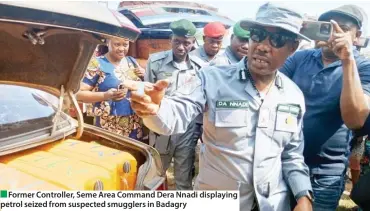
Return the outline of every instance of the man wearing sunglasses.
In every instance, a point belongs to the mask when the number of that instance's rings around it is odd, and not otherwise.
[[[231,41],[230,46],[228,46],[222,54],[216,56],[210,63],[210,65],[226,65],[235,64],[239,62],[243,57],[247,56],[248,50],[249,39],[250,35],[249,31],[245,30],[241,28],[240,24],[241,20],[234,25],[233,30],[233,34],[231,37]]]
[[[304,142],[302,132],[302,121],[305,111],[304,98],[298,87],[284,75],[277,71],[284,63],[288,56],[295,52],[301,39],[309,39],[298,33],[304,20],[302,16],[287,8],[268,3],[261,6],[256,15],[256,20],[243,20],[240,24],[244,30],[250,30],[249,55],[236,64],[225,66],[209,66],[204,68],[183,87],[177,90],[173,95],[163,97],[169,82],[163,79],[154,84],[146,84],[145,90],[138,90],[141,85],[137,82],[127,82],[126,86],[131,90],[131,101],[132,107],[143,120],[146,126],[157,133],[169,135],[184,132],[188,126],[199,115],[203,115],[203,140],[204,144],[200,152],[200,166],[194,189],[199,190],[240,190],[240,210],[247,211],[286,211],[291,210],[291,192],[296,202],[295,211],[312,211],[311,185],[308,168],[304,162],[303,155]]]
[[[222,46],[222,44],[223,38],[226,32],[225,26],[222,23],[218,22],[211,22],[206,25],[203,30],[204,35],[203,38],[204,44],[190,53],[193,56],[195,56],[201,59],[207,64],[218,54]]]
[[[327,42],[317,42],[317,49],[299,51],[289,58],[280,71],[292,79],[301,89],[305,97],[307,111],[304,118],[304,127],[305,147],[304,151],[305,161],[310,168],[311,180],[315,198],[314,210],[335,211],[345,186],[344,178],[347,168],[349,148],[351,137],[350,129],[355,129],[362,126],[362,119],[370,91],[370,62],[359,54],[353,47],[353,43],[360,37],[363,18],[362,12],[358,7],[351,5],[345,5],[329,11],[319,16],[319,21],[329,21],[334,20],[332,24],[334,31],[331,39]]]

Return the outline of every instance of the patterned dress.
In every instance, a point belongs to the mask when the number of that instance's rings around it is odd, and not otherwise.
[[[361,175],[363,175],[369,173],[370,173],[370,166],[369,162],[370,154],[370,141],[368,136],[366,140],[365,139],[364,147],[365,147],[363,156],[361,160]]]
[[[125,90],[126,94],[125,98],[119,101],[113,101],[111,100],[94,103],[90,111],[95,118],[94,124],[99,127],[118,134],[138,140],[141,140],[143,135],[141,119],[135,114],[131,107],[130,103],[127,99],[127,90]],[[83,82],[95,88],[92,91],[99,92],[105,92],[112,88],[117,89],[120,83],[124,80],[135,80],[139,81],[141,80],[134,72],[136,61],[131,57],[123,58],[121,62],[117,67],[110,63],[105,56],[93,57],[88,66]]]

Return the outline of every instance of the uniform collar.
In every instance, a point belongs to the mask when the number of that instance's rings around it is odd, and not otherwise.
[[[245,70],[246,69],[245,65],[246,61],[246,57],[243,57],[237,64],[237,70],[238,72],[242,70]]]
[[[165,61],[164,59],[164,64],[167,64],[173,61],[173,52],[174,51],[171,50],[167,51],[167,55]]]
[[[165,60],[164,59],[164,63],[165,65],[171,63],[171,62],[175,62],[174,59],[173,55],[173,51],[172,50],[168,50],[170,51],[167,51],[167,56]],[[193,63],[193,57],[189,54],[188,53],[186,62],[190,62],[190,66],[193,68],[194,68]]]
[[[237,69],[238,79],[241,81],[249,81],[249,79],[247,75],[247,71],[249,71],[247,68],[245,64],[247,64],[247,57],[243,57],[237,64]],[[276,87],[279,89],[283,88],[283,85],[282,76],[281,76],[279,71],[276,71],[276,77],[275,82],[274,82]]]
[[[230,59],[232,64],[235,63],[237,63],[239,61],[235,55],[232,51],[231,47],[229,46],[225,49],[225,53],[229,59]]]
[[[209,61],[209,58],[205,51],[204,46],[203,45],[199,47],[200,56],[204,58],[208,61]]]

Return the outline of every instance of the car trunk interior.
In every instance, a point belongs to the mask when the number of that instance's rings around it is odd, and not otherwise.
[[[117,142],[111,141],[115,139],[110,139],[104,138],[95,134],[91,131],[87,129],[88,130],[85,130],[81,138],[79,139],[80,141],[91,142],[93,141],[105,146],[123,151],[129,152],[134,156],[136,161],[137,161],[138,168],[142,165],[144,164],[147,159],[147,158],[142,148],[133,146],[134,145],[128,145],[127,143],[117,140]]]
[[[52,93],[58,96],[62,85],[67,90],[77,91],[79,87],[79,83],[85,71],[83,70],[87,65],[92,55],[97,44],[101,43],[99,39],[95,38],[90,34],[76,31],[50,27],[35,25],[12,23],[1,23],[0,34],[0,60],[2,61],[0,65],[0,81],[3,82],[11,81],[12,84],[17,83],[37,87],[48,87],[50,91],[55,91]],[[42,39],[44,44],[37,43],[33,44],[30,38],[26,38],[26,33],[46,33],[38,38],[34,36],[36,41]]]
[[[19,143],[12,143],[7,148],[11,149],[9,154],[5,154],[6,150],[1,150],[0,161],[0,171],[5,175],[9,171],[8,177],[9,185],[15,178],[14,170],[18,176],[19,181],[27,181],[21,178],[27,178],[30,182],[24,185],[36,184],[40,180],[49,184],[48,188],[57,186],[62,189],[77,190],[115,190],[144,189],[145,183],[153,183],[152,178],[163,175],[163,172],[158,172],[161,168],[160,159],[152,159],[158,153],[146,145],[92,126],[82,126],[81,121],[69,120],[75,123],[67,130],[58,133],[58,129],[50,134],[50,127],[43,135],[33,134],[33,138],[27,138],[18,134]],[[79,84],[88,63],[97,45],[102,43],[100,39],[89,33],[46,26],[16,23],[2,23],[0,29],[0,83],[17,85],[35,88],[48,92],[57,96],[69,96],[77,106],[73,93],[79,89]],[[0,137],[10,143],[13,137]],[[25,188],[11,186],[10,189]],[[149,189],[154,186],[157,184],[149,184]],[[7,180],[3,179],[1,184],[5,184]],[[15,144],[19,144],[21,147],[14,147]],[[32,33],[31,37],[26,33]],[[32,35],[42,34],[35,37]]]

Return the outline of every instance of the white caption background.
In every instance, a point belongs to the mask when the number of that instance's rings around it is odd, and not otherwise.
[[[14,191],[8,190],[8,198],[0,198],[0,211],[21,211],[25,210],[29,211],[50,210],[62,211],[83,210],[144,210],[158,211],[183,210],[216,210],[239,211],[239,191],[130,191],[101,191]],[[73,195],[73,197],[61,197],[41,198],[36,195],[47,195],[50,193],[56,193],[62,195],[64,194]],[[77,197],[78,193],[90,195],[95,192],[97,197],[86,197],[88,198]],[[151,196],[145,197],[127,197],[127,194],[146,194]],[[112,197],[98,197],[101,193],[110,195]],[[34,194],[29,196],[34,196],[25,198],[21,196],[26,194]],[[102,207],[97,207],[97,203]],[[72,207],[72,205],[77,206],[79,207]]]

